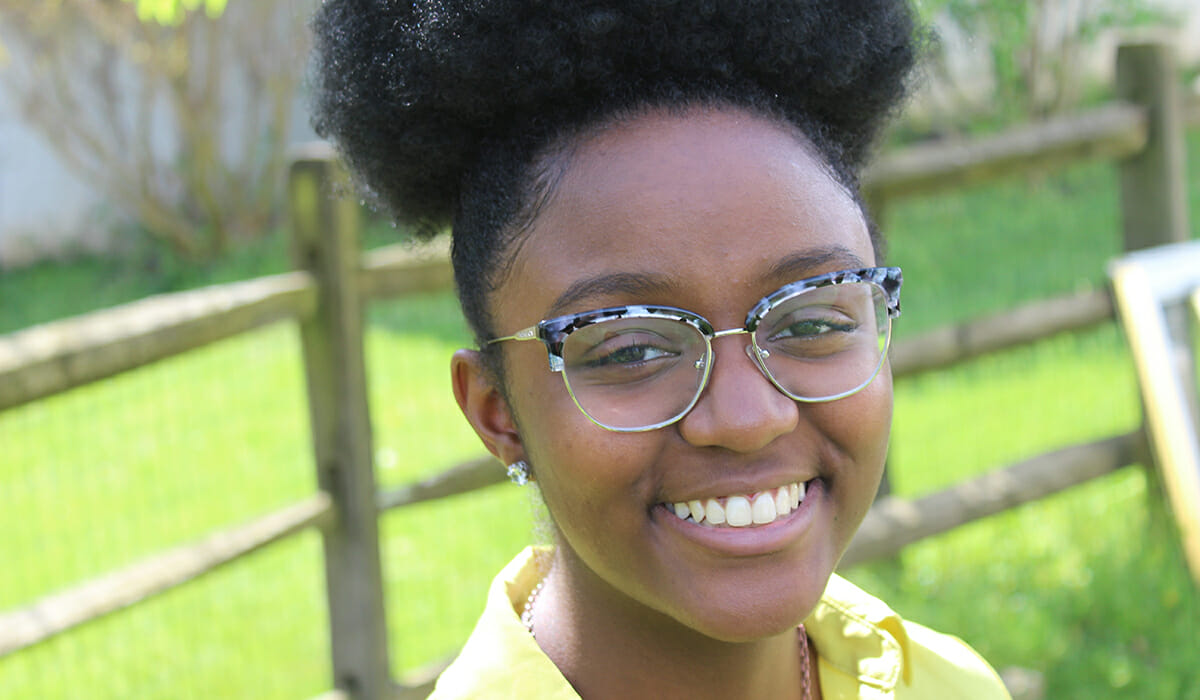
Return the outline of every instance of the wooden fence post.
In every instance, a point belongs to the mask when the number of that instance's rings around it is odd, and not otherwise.
[[[348,179],[328,149],[315,149],[295,156],[288,181],[295,265],[315,275],[318,291],[317,313],[301,325],[313,444],[320,488],[331,496],[337,518],[323,533],[334,687],[357,700],[378,700],[388,697],[391,689],[381,563],[363,341],[363,305],[358,283],[361,254],[358,241],[358,205],[354,200],[335,196],[337,188],[349,189]]]
[[[1120,196],[1125,249],[1132,250],[1170,243],[1187,241],[1190,236],[1185,185],[1185,148],[1181,102],[1177,83],[1179,79],[1172,46],[1166,40],[1153,39],[1122,44],[1117,51],[1116,88],[1119,98],[1147,108],[1149,116],[1147,145],[1141,152],[1121,161],[1119,168]]]
[[[1166,37],[1153,36],[1143,40],[1125,42],[1117,49],[1116,90],[1118,97],[1146,108],[1148,112],[1148,130],[1146,147],[1140,152],[1119,162],[1119,177],[1121,210],[1125,251],[1129,251],[1188,240],[1190,236],[1186,191],[1186,146],[1184,134],[1184,115],[1178,87],[1179,78],[1172,44]],[[1175,359],[1180,375],[1194,383],[1190,351],[1185,342],[1188,335],[1186,316],[1182,308],[1167,308],[1167,322],[1172,331]],[[1149,488],[1151,513],[1157,513],[1162,502],[1161,483]],[[1158,482],[1159,466],[1151,453],[1146,472],[1151,481]]]

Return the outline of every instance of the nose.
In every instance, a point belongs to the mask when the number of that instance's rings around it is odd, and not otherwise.
[[[697,446],[717,446],[743,453],[749,453],[763,448],[779,437],[793,431],[799,422],[799,409],[795,401],[778,390],[765,375],[753,357],[753,347],[746,347],[746,352],[739,352],[738,343],[747,344],[746,337],[718,337],[713,340],[712,365],[708,382],[695,406],[678,424],[679,433],[691,444]]]

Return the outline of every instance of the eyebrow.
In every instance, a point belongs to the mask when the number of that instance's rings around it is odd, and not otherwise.
[[[547,312],[547,318],[560,315],[579,302],[594,297],[625,295],[637,298],[668,292],[672,286],[671,277],[662,274],[619,272],[598,275],[576,281],[557,297]],[[869,267],[854,252],[842,246],[835,245],[807,250],[789,255],[776,262],[764,275],[764,279],[793,281],[812,275],[820,268],[835,263],[848,269]]]
[[[806,250],[786,256],[772,265],[766,277],[773,280],[781,280],[794,281],[816,274],[820,268],[833,265],[848,269],[856,269],[870,267],[860,257],[848,248],[838,245]]]
[[[642,297],[664,292],[672,286],[668,276],[657,274],[619,272],[599,275],[579,280],[570,285],[565,291],[556,298],[549,310],[549,316],[558,315],[574,304],[587,298],[611,295],[628,295],[636,297]]]

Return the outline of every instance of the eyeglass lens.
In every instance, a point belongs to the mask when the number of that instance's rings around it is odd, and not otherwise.
[[[598,424],[617,430],[649,429],[673,422],[689,410],[701,394],[712,366],[710,342],[697,327],[682,320],[663,317],[611,318],[576,329],[565,337],[562,350],[566,385],[579,408]],[[808,401],[830,400],[860,390],[877,374],[887,347],[890,325],[884,292],[873,284],[854,282],[808,289],[771,307],[759,319],[751,341],[760,364],[777,387],[793,399]]]

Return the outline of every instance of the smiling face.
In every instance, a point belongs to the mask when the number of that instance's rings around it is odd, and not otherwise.
[[[832,571],[872,501],[882,470],[891,418],[891,382],[886,369],[860,393],[828,403],[798,404],[775,388],[745,351],[746,334],[715,338],[709,384],[692,410],[675,424],[646,433],[613,433],[593,424],[576,408],[559,374],[548,371],[545,347],[538,343],[503,343],[507,403],[493,391],[490,412],[472,409],[468,395],[487,384],[482,372],[464,372],[470,361],[456,359],[456,391],[467,415],[490,448],[506,463],[525,458],[531,465],[559,537],[556,562],[576,604],[603,606],[613,625],[646,625],[728,641],[757,639],[789,630],[813,609]],[[559,183],[515,249],[510,266],[491,300],[492,320],[504,335],[549,317],[622,304],[670,305],[699,313],[718,329],[739,328],[756,302],[787,283],[824,273],[876,264],[863,213],[843,187],[836,183],[797,132],[737,109],[694,109],[681,113],[652,112],[598,131],[577,143]],[[763,525],[735,528],[679,518],[672,504],[714,501],[730,514],[765,491],[780,503],[779,487],[807,484],[802,506]]]

